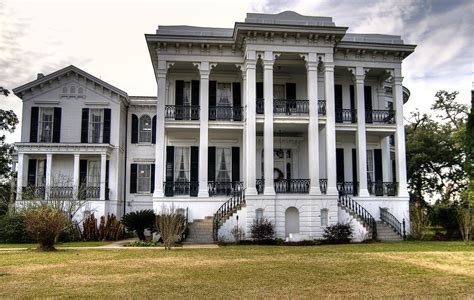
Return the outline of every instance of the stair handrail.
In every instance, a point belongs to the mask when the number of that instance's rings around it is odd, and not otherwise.
[[[340,191],[338,199],[338,204],[347,209],[351,212],[359,217],[365,225],[371,229],[372,233],[372,239],[376,240],[377,236],[377,232],[376,221],[374,217],[370,213],[370,212],[363,207],[343,191]]]
[[[221,205],[214,215],[213,222],[213,237],[214,241],[218,241],[218,231],[223,222],[222,222],[227,216],[227,215],[231,214],[234,208],[245,203],[245,196],[244,189],[240,189],[234,192],[233,190],[231,197],[225,202]]]
[[[406,238],[405,219],[402,219],[402,223],[392,214],[388,211],[388,208],[384,208],[380,207],[380,219],[384,222],[386,223],[394,229],[397,233],[399,235],[405,240]]]

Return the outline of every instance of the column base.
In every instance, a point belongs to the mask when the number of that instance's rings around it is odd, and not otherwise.
[[[327,187],[327,191],[326,194],[329,195],[338,195],[339,193],[339,192],[336,187]]]
[[[205,198],[209,197],[209,193],[207,189],[203,190],[200,189],[198,192],[198,197],[201,198]]]
[[[268,195],[272,196],[276,195],[275,190],[273,186],[269,186],[271,187],[265,187],[264,190],[264,195]]]
[[[153,194],[153,198],[162,198],[164,197],[164,193],[163,190],[156,190],[156,188]]]
[[[360,197],[369,197],[370,195],[368,191],[368,189],[360,189],[358,195]]]
[[[407,189],[399,189],[398,192],[398,197],[409,197],[409,194]]]
[[[319,195],[323,194],[321,192],[321,190],[319,186],[315,187],[310,187],[310,189],[309,194],[312,195]]]
[[[256,187],[247,187],[245,191],[245,195],[258,195],[258,193]]]

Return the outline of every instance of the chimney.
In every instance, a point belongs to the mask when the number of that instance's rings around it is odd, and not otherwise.
[[[37,75],[37,79],[43,78],[44,76],[44,74],[42,73],[38,73]]]

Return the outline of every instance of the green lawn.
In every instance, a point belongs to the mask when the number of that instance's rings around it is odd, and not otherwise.
[[[90,242],[73,242],[59,243],[55,246],[58,247],[92,247],[106,245],[111,243],[109,242],[96,241],[92,241]],[[0,243],[0,249],[3,248],[25,248],[34,249],[38,247],[38,244],[33,243],[13,244],[4,243]]]
[[[334,246],[292,247],[262,246],[231,246],[212,249],[178,249],[167,251],[155,249],[98,250],[61,250],[54,253],[46,253],[27,251],[0,251],[0,298],[69,297],[103,298],[107,297],[128,298],[174,298],[179,297],[210,298],[286,298],[290,297],[315,298],[323,296],[336,297],[430,297],[444,298],[448,296],[468,298],[474,296],[474,245],[467,246],[459,242],[405,242],[401,243],[358,244]]]

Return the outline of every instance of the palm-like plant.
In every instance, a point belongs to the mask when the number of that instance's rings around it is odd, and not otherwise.
[[[127,229],[131,231],[135,231],[139,239],[143,241],[145,240],[144,232],[146,229],[153,230],[154,225],[155,221],[155,214],[153,210],[149,209],[146,210],[142,210],[128,213],[122,217],[121,222]]]

